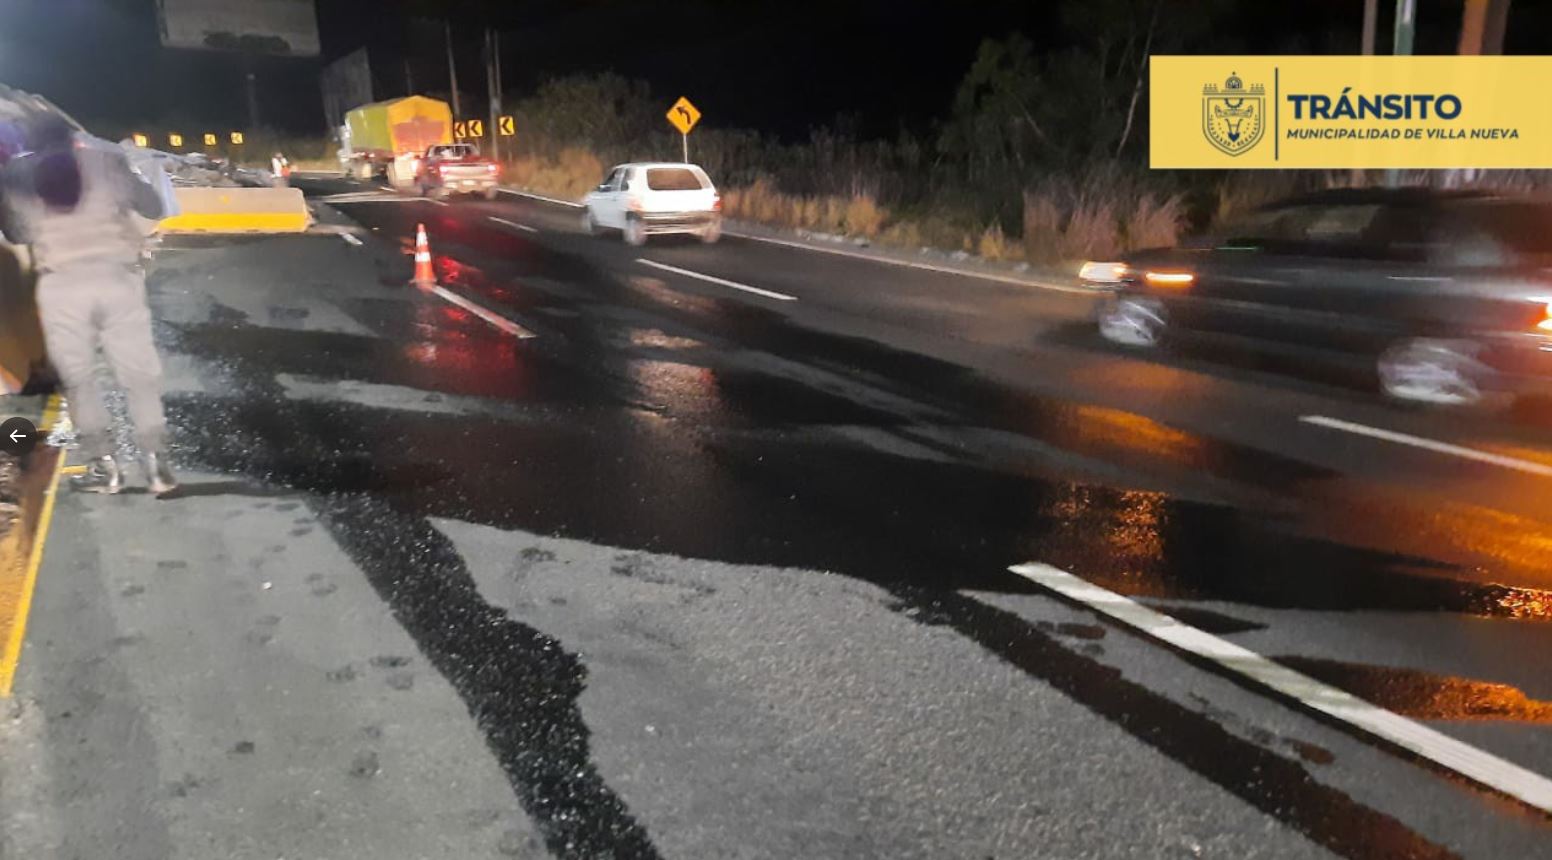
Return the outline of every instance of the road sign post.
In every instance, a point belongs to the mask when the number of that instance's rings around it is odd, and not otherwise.
[[[698,123],[701,117],[701,112],[686,98],[682,97],[675,102],[666,115],[668,121],[682,134],[683,159],[685,163],[689,163],[688,150],[688,136],[690,132]]]

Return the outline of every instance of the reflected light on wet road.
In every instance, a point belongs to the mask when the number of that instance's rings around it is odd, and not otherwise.
[[[1192,462],[1200,457],[1203,445],[1199,438],[1135,413],[1091,405],[1075,405],[1071,411],[1082,433],[1095,442],[1110,446],[1130,448],[1161,457],[1183,462]]]
[[[642,396],[643,404],[654,412],[678,415],[715,415],[722,407],[715,371],[705,367],[674,362],[650,360],[636,360],[628,363],[628,375]]]

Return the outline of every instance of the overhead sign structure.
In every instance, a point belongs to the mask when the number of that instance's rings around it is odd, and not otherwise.
[[[498,120],[498,131],[501,136],[508,137],[515,135],[515,119],[511,116],[501,116]]]
[[[681,97],[674,104],[667,113],[668,120],[683,135],[688,135],[699,121],[702,115],[698,109],[685,97]]]
[[[243,145],[245,141],[244,134],[239,131],[233,131],[230,135],[230,140],[233,145]]]
[[[203,136],[204,146],[216,146],[218,141],[217,135],[213,133],[205,133]]]
[[[145,148],[149,146],[149,140],[148,136],[142,133],[135,133],[131,136],[135,146],[142,148]]]
[[[314,0],[156,0],[161,44],[174,48],[310,57],[319,56],[320,42]]]
[[[168,135],[169,145],[174,148],[181,148],[184,144],[183,136],[178,133],[172,133]]]
[[[670,109],[666,115],[668,120],[682,134],[683,154],[683,161],[688,163],[688,135],[701,119],[702,113],[685,97],[680,97]]]

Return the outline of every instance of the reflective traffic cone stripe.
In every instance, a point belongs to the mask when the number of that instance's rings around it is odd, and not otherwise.
[[[436,280],[434,272],[427,234],[423,224],[417,224],[416,246],[414,258],[415,264],[413,284],[424,287],[436,287]]]

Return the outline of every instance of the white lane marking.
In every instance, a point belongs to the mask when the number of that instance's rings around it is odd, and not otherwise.
[[[432,198],[429,202],[439,206],[447,206],[451,204],[443,200],[439,199]]]
[[[471,312],[495,327],[520,339],[534,338],[536,335],[509,319],[438,285],[431,287],[430,291],[447,301]]]
[[[1280,694],[1294,698],[1306,706],[1398,746],[1479,783],[1543,811],[1552,812],[1552,780],[1281,665],[1243,647],[1207,633],[1049,565],[1030,563],[1011,566],[1008,570],[1054,592],[1089,607],[1158,640],[1214,662]]]
[[[1460,446],[1318,415],[1306,415],[1299,417],[1301,422],[1423,449],[1520,471],[1544,477],[1552,477],[1552,466],[1531,461]]]
[[[584,208],[584,204],[577,202],[564,200],[528,192],[507,188],[499,188],[499,192],[517,196],[524,197],[554,204],[561,205],[573,208]]]
[[[669,265],[655,262],[644,258],[638,258],[636,262],[652,267],[696,279],[773,299],[784,301],[797,301],[796,297],[734,282],[713,276],[703,274]]]
[[[502,218],[494,216],[488,216],[489,220],[494,222],[520,230],[532,233],[536,233],[540,232],[538,229],[528,225],[518,223]]]
[[[847,257],[878,263],[964,277],[1062,292],[1091,295],[1098,295],[1100,291],[1083,287],[1063,285],[989,273],[977,272],[920,262],[901,260],[840,249],[830,248],[793,241],[724,230],[725,235],[798,249]]]
[[[327,203],[406,203],[417,202],[418,198],[414,198],[391,194],[385,194],[374,192],[352,192],[321,197],[317,200]]]
[[[341,233],[339,234],[343,241],[354,246],[359,247],[364,244],[361,240],[352,234],[348,233]]]

